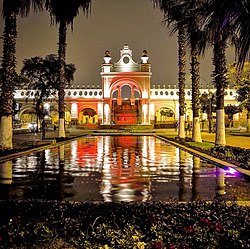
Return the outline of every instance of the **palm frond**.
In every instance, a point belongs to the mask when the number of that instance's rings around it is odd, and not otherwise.
[[[21,16],[27,16],[31,10],[38,11],[42,11],[44,7],[45,0],[3,0],[2,10],[2,14],[4,18],[5,17],[11,13],[14,13]]]
[[[51,16],[52,23],[56,23],[65,22],[68,24],[72,24],[74,19],[79,13],[81,10],[87,17],[90,12],[91,2],[91,0],[73,0],[75,1],[69,0],[63,0],[65,1],[57,0],[45,0],[45,6],[46,8],[49,12]]]

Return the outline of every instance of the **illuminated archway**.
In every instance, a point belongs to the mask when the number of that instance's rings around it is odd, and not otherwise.
[[[26,106],[23,108],[21,108],[19,116],[19,119],[22,124],[22,128],[27,128],[29,123],[34,122],[36,122],[36,113],[35,109],[33,105],[28,105],[30,106]]]
[[[84,125],[93,124],[97,124],[98,122],[98,117],[97,112],[93,109],[89,107],[82,109],[79,114],[79,120],[78,118],[79,123]]]
[[[157,110],[156,109],[155,118],[155,124],[159,124],[172,125],[174,124],[176,120],[175,119],[175,114],[173,110],[171,108],[167,107],[162,107]]]
[[[119,98],[117,97],[126,98],[130,98],[134,97],[137,98],[141,98],[142,94],[142,89],[140,85],[140,83],[133,79],[127,78],[120,78],[111,83],[110,90],[110,96],[113,98]],[[128,93],[129,91],[129,96],[124,96],[123,90],[125,90],[126,89]]]

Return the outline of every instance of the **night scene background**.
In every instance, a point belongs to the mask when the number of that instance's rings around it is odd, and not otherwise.
[[[117,62],[120,57],[120,51],[123,47],[127,43],[133,52],[133,57],[134,61],[139,62],[143,50],[147,49],[153,73],[150,84],[172,86],[178,84],[177,49],[177,39],[175,34],[171,36],[168,29],[163,25],[163,15],[157,8],[153,9],[153,3],[149,0],[128,0],[124,1],[110,0],[92,0],[91,12],[87,18],[82,12],[74,21],[73,30],[68,27],[67,44],[67,52],[66,57],[67,63],[71,63],[75,64],[77,70],[75,74],[74,85],[101,84],[100,72],[104,54],[107,49],[111,52],[112,62]],[[43,57],[49,54],[57,54],[58,46],[58,27],[51,25],[50,15],[46,12],[32,13],[25,18],[18,17],[17,58],[17,71],[19,72],[22,67],[24,59],[39,56]],[[212,62],[212,51],[208,50],[204,58],[201,59],[201,83],[205,87],[211,80],[211,74],[213,69]],[[227,52],[227,57],[228,63],[234,62],[234,52],[233,48],[229,48]],[[189,56],[187,56],[187,82],[188,88],[191,84],[189,69]],[[4,22],[1,15],[0,30],[2,35]],[[1,55],[2,53],[2,39],[0,39]],[[0,0],[0,4],[2,5],[2,0]]]

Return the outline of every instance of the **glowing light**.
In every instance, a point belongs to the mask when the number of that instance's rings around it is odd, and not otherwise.
[[[78,108],[76,103],[72,103],[71,108],[71,117],[74,118],[78,118]]]
[[[142,98],[148,98],[148,92],[147,91],[143,91],[142,94]]]
[[[233,175],[234,175],[238,172],[236,170],[230,167],[227,167],[229,168],[225,170],[225,172],[230,174]]]
[[[105,55],[103,59],[104,59],[105,63],[105,64],[109,64],[112,58],[111,59],[110,52],[107,50],[105,53]]]
[[[148,62],[148,57],[144,56],[142,56],[141,59],[143,64],[149,63]]]
[[[150,109],[149,107],[150,111],[149,109],[150,113],[150,118],[151,120],[154,119],[155,108],[155,104],[151,103],[150,104]]]
[[[50,108],[50,104],[48,103],[44,103],[44,107],[45,109],[49,109]]]
[[[105,104],[104,108],[105,110],[105,119],[107,123],[109,120],[109,118],[110,108],[108,104]]]

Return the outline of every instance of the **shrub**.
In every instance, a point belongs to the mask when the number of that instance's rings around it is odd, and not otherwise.
[[[208,203],[201,201],[183,204],[174,202],[170,203],[156,202],[102,203],[82,202],[76,203],[64,202],[34,201],[30,200],[26,201],[18,201],[0,202],[1,215],[0,218],[0,247],[3,248],[50,248],[51,244],[56,248],[106,248],[138,248],[142,249],[151,248],[157,249],[166,248],[249,248],[249,234],[250,230],[249,215],[250,208],[247,206],[238,206],[235,202],[227,203],[221,199],[215,199],[212,203]]]

